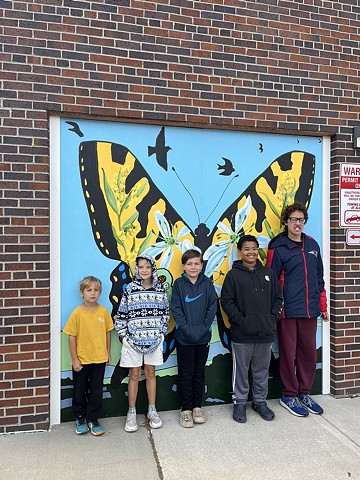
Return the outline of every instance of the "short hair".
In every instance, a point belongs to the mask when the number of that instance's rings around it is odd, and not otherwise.
[[[89,287],[91,285],[90,284],[94,283],[98,285],[100,293],[101,293],[102,289],[102,284],[101,280],[96,277],[92,276],[85,276],[80,282],[80,292],[83,293],[85,289]]]
[[[300,211],[304,214],[305,222],[308,220],[308,214],[307,209],[302,202],[294,202],[294,203],[285,207],[284,208],[282,214],[282,224],[286,224],[291,215],[296,211]]]
[[[240,251],[245,242],[254,242],[258,245],[256,246],[259,247],[259,243],[256,237],[252,235],[246,234],[248,235],[244,235],[241,237],[240,238],[237,243],[237,247]]]
[[[198,250],[192,249],[190,249],[183,253],[182,258],[182,265],[184,265],[186,264],[188,260],[195,258],[200,258],[200,262],[203,263],[203,258],[202,254]]]

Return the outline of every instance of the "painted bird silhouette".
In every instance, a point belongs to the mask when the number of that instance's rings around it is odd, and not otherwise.
[[[168,146],[165,146],[165,127],[163,126],[160,131],[156,139],[155,147],[151,146],[148,146],[148,155],[149,157],[154,154],[156,154],[156,160],[159,165],[167,171],[168,167],[167,158],[167,152],[172,149]]]
[[[260,153],[263,153],[263,147],[262,143],[259,143],[259,149]]]
[[[227,176],[230,176],[232,172],[236,171],[235,170],[231,161],[231,160],[228,159],[224,157],[221,158],[225,161],[224,165],[217,164],[218,166],[218,170],[224,170],[218,174],[220,175]]]
[[[77,134],[80,137],[84,137],[84,135],[82,131],[81,131],[79,126],[76,122],[66,121],[65,123],[69,124],[72,128],[67,129]]]

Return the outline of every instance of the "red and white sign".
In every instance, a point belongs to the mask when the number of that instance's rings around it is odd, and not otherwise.
[[[346,233],[346,243],[349,245],[360,245],[360,229],[358,230],[347,230]]]
[[[352,228],[360,227],[360,163],[356,164],[352,163],[340,163],[340,217],[339,222],[341,227]]]

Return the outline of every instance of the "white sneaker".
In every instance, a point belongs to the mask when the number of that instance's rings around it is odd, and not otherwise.
[[[124,426],[126,432],[134,432],[138,430],[138,427],[136,417],[136,413],[128,413],[127,416],[126,420],[125,427]]]
[[[155,410],[149,410],[147,414],[147,417],[149,420],[150,427],[155,429],[160,428],[163,426],[163,422],[160,417],[157,411]]]

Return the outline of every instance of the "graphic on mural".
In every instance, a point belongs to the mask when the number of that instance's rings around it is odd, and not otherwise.
[[[86,202],[87,220],[82,213],[81,223],[85,221],[91,226],[92,238],[87,237],[85,242],[95,242],[99,253],[113,264],[100,278],[109,277],[110,283],[109,293],[112,315],[116,313],[122,292],[132,276],[135,257],[140,253],[147,253],[155,258],[160,275],[170,297],[173,280],[182,274],[181,254],[189,248],[197,248],[204,253],[204,273],[212,279],[218,295],[225,276],[237,256],[236,244],[240,236],[246,233],[256,235],[261,246],[259,253],[261,260],[265,262],[267,242],[281,230],[280,216],[284,205],[301,200],[308,208],[313,194],[319,195],[314,187],[315,175],[315,159],[321,158],[321,151],[317,146],[318,139],[291,138],[297,149],[286,149],[290,137],[272,135],[253,138],[254,134],[233,133],[229,142],[228,132],[208,131],[205,136],[210,139],[207,145],[203,130],[187,129],[174,127],[120,124],[119,128],[131,129],[136,147],[141,143],[144,155],[135,154],[128,144],[116,142],[116,135],[111,139],[78,141],[76,153],[78,159],[80,176],[78,185]],[[229,323],[219,304],[207,371],[208,404],[230,401],[231,347]],[[174,323],[172,319],[164,347],[164,365],[157,397],[167,396],[168,400],[158,408],[177,408],[176,385],[176,356],[174,352]],[[118,381],[106,384],[105,398],[118,402],[117,410],[106,403],[104,415],[119,415],[125,413],[126,405],[125,386]],[[86,127],[95,122],[67,121],[66,134],[88,137]],[[253,157],[244,162],[238,160],[245,142],[255,145]],[[264,166],[265,144],[267,153],[279,151]],[[119,368],[115,366],[107,376],[119,377]],[[246,186],[246,177],[251,178],[251,171],[258,172]],[[276,362],[272,361],[273,375],[276,377]],[[274,378],[274,390],[279,388],[279,380]],[[306,151],[299,148],[299,142],[306,143]],[[119,355],[118,350],[113,362],[116,366]],[[187,208],[179,211],[187,199]],[[79,263],[84,262],[79,251]],[[64,411],[69,405],[63,402]],[[76,141],[71,154],[75,153]],[[167,137],[171,131],[171,142]],[[66,382],[63,374],[63,388]],[[125,405],[120,410],[119,403]]]

